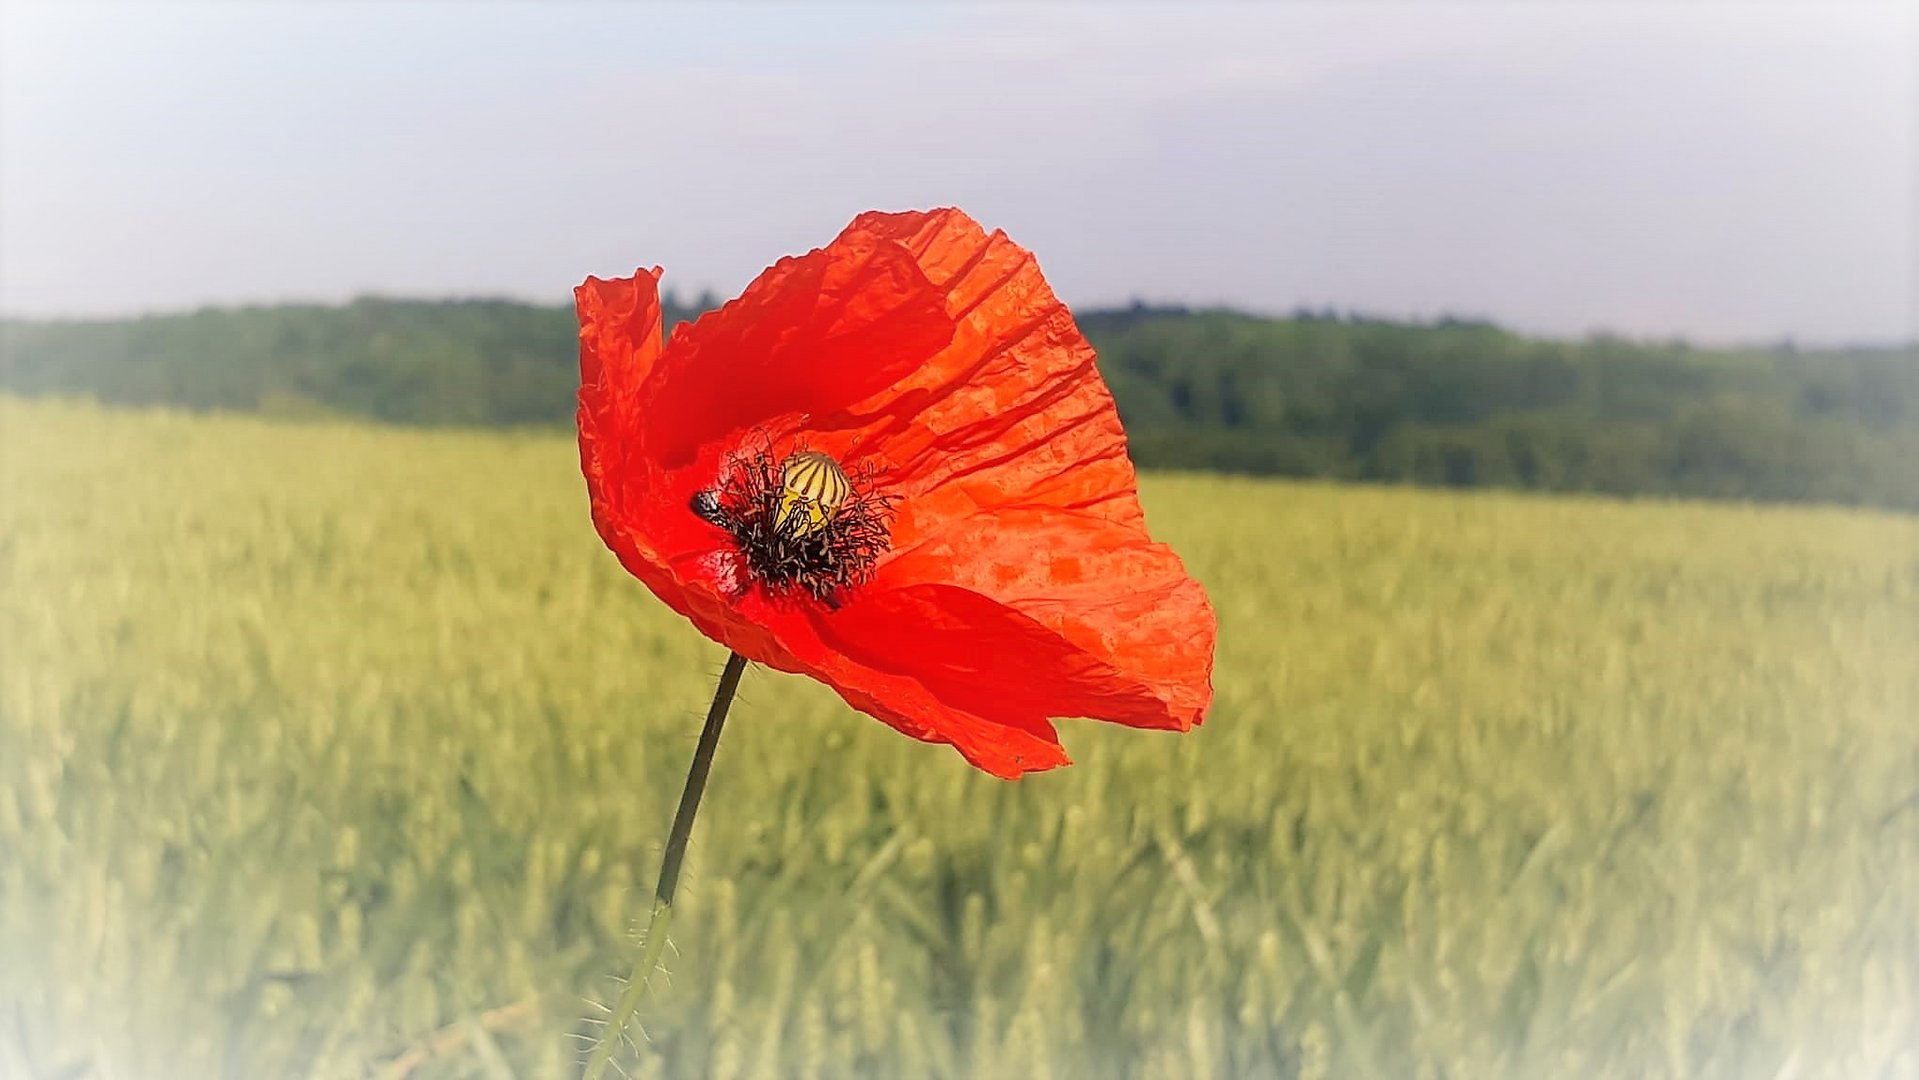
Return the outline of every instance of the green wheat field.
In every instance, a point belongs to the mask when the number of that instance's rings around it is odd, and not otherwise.
[[[1859,511],[1436,492],[1153,474],[1142,483],[1150,521],[1213,593],[1221,623],[1215,712],[1189,736],[1062,722],[1075,767],[1009,784],[974,773],[950,750],[908,741],[801,678],[752,670],[727,730],[695,840],[668,961],[625,1067],[650,1077],[1911,1077],[1919,1067],[1919,518]],[[591,529],[573,445],[564,435],[433,433],[0,400],[0,1075],[12,1077],[565,1077],[632,957],[665,829],[722,653],[625,576]]]

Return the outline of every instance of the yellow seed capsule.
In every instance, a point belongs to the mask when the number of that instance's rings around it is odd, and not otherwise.
[[[782,465],[782,484],[777,525],[795,536],[804,536],[824,528],[841,508],[850,493],[851,485],[844,471],[832,457],[814,450],[791,455]]]

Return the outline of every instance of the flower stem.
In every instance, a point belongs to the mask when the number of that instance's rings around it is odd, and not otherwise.
[[[663,854],[662,863],[641,956],[619,998],[586,1065],[583,1080],[601,1080],[622,1039],[662,955],[670,921],[672,902],[695,816],[703,794],[726,715],[747,662],[740,654],[731,652],[723,670],[694,755]]]

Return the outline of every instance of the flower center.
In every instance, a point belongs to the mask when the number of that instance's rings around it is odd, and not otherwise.
[[[723,465],[717,486],[697,492],[690,501],[692,512],[730,534],[742,555],[750,578],[775,596],[803,593],[836,608],[846,591],[868,580],[876,561],[890,543],[891,500],[854,481],[835,459],[821,452],[802,449],[776,460],[768,451],[751,449],[735,454]]]

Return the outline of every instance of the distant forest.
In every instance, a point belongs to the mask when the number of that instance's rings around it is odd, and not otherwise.
[[[1574,342],[1526,338],[1482,322],[1453,320],[1416,324],[1310,311],[1276,319],[1223,311],[1138,306],[1080,313],[1142,466],[1388,482],[1864,504],[1919,511],[1919,347],[1800,351],[1790,347],[1717,349],[1600,337]],[[572,309],[507,302],[362,299],[343,306],[272,306],[95,322],[0,322],[0,389],[28,395],[83,395],[108,403],[251,411],[294,416],[340,415],[423,425],[560,425],[570,422],[578,377]],[[669,322],[694,317],[699,307],[670,300]]]

